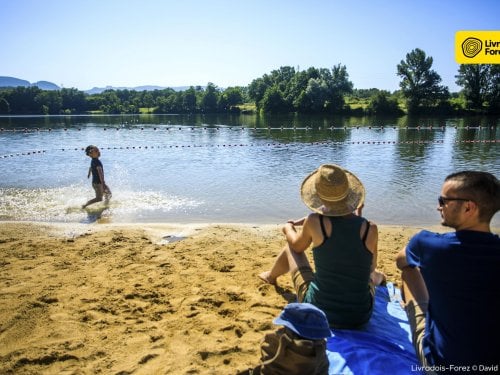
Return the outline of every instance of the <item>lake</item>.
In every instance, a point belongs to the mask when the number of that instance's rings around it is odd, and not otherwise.
[[[496,118],[417,118],[331,117],[290,115],[274,116],[240,115],[119,115],[109,116],[0,116],[0,164],[2,171],[0,186],[0,220],[29,220],[54,222],[90,222],[103,210],[101,203],[88,211],[80,210],[81,205],[94,194],[87,176],[90,159],[82,151],[89,143],[100,147],[107,182],[114,194],[109,207],[102,213],[108,222],[245,223],[280,224],[289,219],[302,217],[309,212],[300,200],[299,189],[304,177],[322,163],[336,163],[355,173],[364,182],[367,192],[364,216],[380,224],[429,225],[439,224],[439,214],[436,209],[442,181],[447,174],[464,169],[484,170],[500,176],[500,120]],[[493,224],[498,227],[500,221],[497,213]]]

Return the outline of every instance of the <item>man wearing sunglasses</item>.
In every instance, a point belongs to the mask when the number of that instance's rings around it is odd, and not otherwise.
[[[452,174],[446,177],[439,197],[437,210],[441,213],[441,224],[456,230],[440,234],[423,230],[414,236],[403,250],[398,253],[396,263],[401,272],[403,297],[411,328],[417,355],[427,373],[476,373],[488,371],[499,373],[500,320],[499,315],[500,284],[498,278],[500,271],[500,237],[491,232],[490,223],[494,215],[500,208],[500,183],[496,177],[487,172],[465,171]]]

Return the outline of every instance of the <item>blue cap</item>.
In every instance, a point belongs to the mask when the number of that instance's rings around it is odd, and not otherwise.
[[[284,309],[278,317],[272,322],[277,325],[282,325],[290,329],[298,335],[307,339],[321,339],[332,336],[326,315],[324,312],[315,306],[309,303],[289,303]]]

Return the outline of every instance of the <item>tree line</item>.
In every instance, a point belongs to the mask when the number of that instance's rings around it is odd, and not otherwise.
[[[244,89],[238,87],[221,90],[210,82],[205,88],[199,87],[192,87],[183,91],[176,91],[170,88],[162,90],[147,91],[123,90],[106,90],[98,94],[87,94],[74,88],[63,88],[59,90],[42,90],[35,86],[8,88],[0,89],[0,114],[75,114],[94,113],[119,114],[131,114],[140,113],[141,108],[146,108],[148,112],[157,113],[205,113],[228,112],[237,110],[236,105],[243,103]]]
[[[252,103],[256,111],[268,113],[280,113],[295,112],[300,113],[400,115],[406,113],[446,114],[489,113],[500,114],[500,65],[475,64],[471,65],[460,65],[456,77],[456,84],[462,88],[460,92],[451,94],[446,86],[441,85],[441,76],[432,69],[433,59],[418,47],[409,53],[397,66],[397,75],[401,78],[400,89],[392,93],[377,89],[354,89],[345,66],[339,64],[330,69],[311,67],[304,71],[287,65],[253,80],[247,87],[231,87],[222,89],[211,83],[204,87],[198,86],[182,91],[170,89],[147,91],[121,90],[107,90],[98,94],[87,94],[74,88],[64,88],[60,90],[42,90],[37,87],[0,88],[0,114],[69,114],[98,113],[115,114],[140,113],[142,108],[151,113],[208,113],[241,112],[244,103]]]

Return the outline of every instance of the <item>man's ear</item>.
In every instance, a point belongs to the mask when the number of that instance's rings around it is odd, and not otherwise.
[[[472,214],[477,212],[479,207],[478,206],[475,202],[470,200],[471,201],[464,202],[466,203],[465,207],[465,211],[468,213]]]

